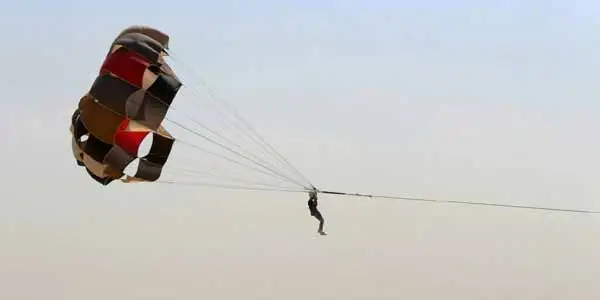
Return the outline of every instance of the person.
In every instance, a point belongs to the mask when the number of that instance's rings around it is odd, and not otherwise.
[[[318,205],[317,189],[313,187],[313,188],[309,193],[308,207],[310,212],[310,215],[316,218],[319,222],[318,233],[321,235],[326,235],[326,234],[323,230],[324,223],[324,219],[319,211],[317,207]]]

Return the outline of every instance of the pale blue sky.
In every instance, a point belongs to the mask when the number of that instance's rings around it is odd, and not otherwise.
[[[325,238],[315,237],[316,222],[307,215],[304,195],[229,191],[162,185],[96,185],[72,160],[68,129],[71,112],[90,85],[112,38],[124,27],[135,24],[152,25],[171,34],[171,49],[227,99],[279,150],[319,187],[340,190],[529,205],[600,209],[598,183],[600,164],[598,71],[600,67],[600,4],[595,1],[216,1],[107,1],[100,2],[26,1],[3,4],[0,15],[4,43],[0,55],[5,70],[0,81],[5,107],[1,112],[0,125],[5,136],[2,158],[4,184],[0,191],[0,298],[5,299],[218,299],[399,299],[598,299],[600,220],[590,216],[323,196],[321,204],[330,235]],[[177,101],[201,114],[204,109],[184,91]],[[212,163],[201,153],[186,152],[186,156],[201,165]],[[198,83],[190,77],[181,76],[188,83]]]

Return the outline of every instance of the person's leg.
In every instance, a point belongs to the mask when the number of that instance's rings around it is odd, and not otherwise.
[[[321,233],[323,232],[324,220],[320,212],[316,212],[315,217],[319,222],[318,232]]]
[[[315,211],[311,211],[311,216],[315,217],[319,222],[318,232],[322,235],[325,235],[324,231],[323,233],[324,219],[321,214],[318,210],[313,210]]]
[[[325,219],[321,218],[318,220],[320,221],[319,226],[318,232],[322,233],[323,232],[324,220]]]

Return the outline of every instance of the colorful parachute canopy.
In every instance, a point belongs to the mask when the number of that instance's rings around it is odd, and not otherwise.
[[[124,182],[155,181],[159,178],[173,146],[174,139],[161,125],[182,84],[170,67],[163,59],[167,54],[169,36],[151,27],[131,26],[122,31],[114,41],[102,65],[98,76],[88,92],[80,100],[78,107],[73,114],[71,124],[73,154],[79,166],[83,167],[91,177],[99,183],[106,185],[115,180],[120,179]],[[144,138],[151,134],[153,138],[149,153],[143,157],[138,157],[138,150]],[[139,160],[137,172],[133,177],[123,174],[125,168],[136,159]]]

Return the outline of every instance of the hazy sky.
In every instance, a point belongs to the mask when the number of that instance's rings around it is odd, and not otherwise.
[[[0,51],[4,69],[0,85],[5,105],[1,113],[3,182],[0,192],[0,298],[8,300],[35,299],[363,299],[599,299],[600,254],[600,220],[599,216],[323,196],[320,207],[327,220],[328,237],[317,236],[302,194],[246,192],[154,184],[99,186],[75,165],[70,148],[69,125],[71,113],[92,82],[111,41],[122,28],[136,23],[154,26],[171,34],[171,49],[245,116],[274,146],[319,187],[335,190],[599,210],[600,129],[597,81],[600,69],[599,2],[595,1],[283,1],[106,1],[99,2],[50,1],[13,1],[0,7],[4,46]],[[179,153],[203,167],[212,161],[201,152]],[[203,108],[184,91],[180,100],[201,115]],[[182,77],[186,82],[199,83],[192,77]]]

